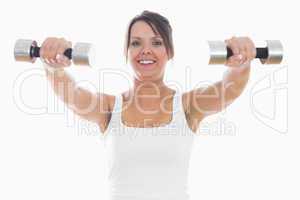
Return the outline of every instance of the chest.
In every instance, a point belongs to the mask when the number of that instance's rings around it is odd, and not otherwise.
[[[121,119],[122,123],[127,126],[132,127],[156,127],[171,123],[171,122],[173,118],[173,107],[172,102],[167,102],[163,104],[161,103],[157,105],[151,106],[143,106],[135,104],[131,104],[124,102],[123,107],[122,105]]]

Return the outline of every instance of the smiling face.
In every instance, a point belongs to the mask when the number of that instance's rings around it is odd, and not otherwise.
[[[155,81],[155,80],[163,78],[166,64],[169,59],[168,55],[163,39],[159,34],[158,31],[154,32],[150,26],[144,21],[136,21],[131,28],[129,45],[128,52],[128,56],[130,63],[133,68],[136,78],[140,80],[151,80]]]

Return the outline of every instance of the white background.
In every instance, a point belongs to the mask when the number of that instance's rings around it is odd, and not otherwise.
[[[93,89],[102,87],[105,92],[116,95],[129,87],[131,79],[125,79],[114,74],[105,77],[103,85],[99,84],[99,71],[104,68],[117,69],[130,72],[130,66],[126,66],[123,54],[123,46],[127,24],[131,18],[145,10],[156,11],[167,17],[173,27],[175,48],[175,60],[167,66],[166,81],[171,86],[176,85],[183,92],[194,88],[203,82],[219,80],[227,67],[207,65],[208,54],[206,40],[224,40],[234,35],[251,37],[257,45],[263,45],[265,39],[280,39],[284,46],[284,59],[281,65],[262,66],[257,60],[253,61],[250,80],[244,92],[227,110],[204,121],[205,129],[200,130],[195,142],[192,156],[189,181],[191,200],[248,199],[277,199],[300,200],[300,160],[299,129],[296,123],[299,109],[298,86],[300,33],[299,28],[299,8],[294,1],[265,1],[257,0],[239,1],[235,0],[221,1],[212,0],[206,1],[93,1],[38,1],[31,0],[23,1],[12,0],[1,3],[0,9],[1,31],[0,44],[1,76],[0,177],[0,199],[6,200],[29,199],[33,200],[48,199],[97,200],[106,198],[107,193],[105,148],[99,131],[93,125],[79,119],[68,110],[64,110],[64,104],[56,99],[51,90],[47,91],[47,82],[39,60],[34,64],[14,62],[13,49],[15,40],[21,38],[34,39],[40,43],[48,36],[64,37],[74,42],[90,42],[94,44],[97,52],[95,65],[92,69],[73,66],[67,70],[73,74],[77,81],[88,87],[93,83]],[[225,130],[227,125],[236,127],[233,135],[227,135]],[[37,110],[38,106],[47,110]]]

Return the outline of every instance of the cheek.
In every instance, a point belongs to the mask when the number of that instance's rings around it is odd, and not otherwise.
[[[137,49],[133,49],[135,50],[130,50],[128,51],[128,55],[130,59],[133,59],[139,55],[139,50]]]
[[[156,51],[156,53],[160,58],[167,59],[168,59],[167,51],[165,47],[160,47],[162,48],[158,48]]]
[[[156,55],[160,62],[164,63],[168,61],[168,56],[165,50],[161,50],[157,52]]]

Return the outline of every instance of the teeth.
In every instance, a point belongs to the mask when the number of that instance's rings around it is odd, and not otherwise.
[[[151,60],[140,60],[139,63],[142,64],[153,64],[155,62]]]

